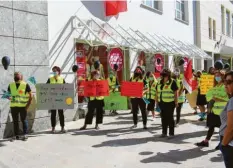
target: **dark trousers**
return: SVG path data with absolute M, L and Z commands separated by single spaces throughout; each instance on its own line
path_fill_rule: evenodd
M 88 110 L 87 114 L 85 118 L 85 124 L 92 124 L 92 120 L 93 120 L 95 109 L 96 111 L 96 124 L 102 124 L 103 122 L 103 115 L 104 109 L 103 111 L 104 105 L 104 101 L 102 100 L 91 100 L 93 101 L 89 101 L 88 104 Z
M 176 107 L 176 123 L 178 124 L 180 121 L 181 110 L 183 105 L 183 103 L 178 103 L 178 107 Z
M 223 155 L 224 161 L 226 168 L 233 168 L 233 147 L 228 145 L 229 146 L 224 146 L 220 145 L 220 149 Z M 223 137 L 221 137 L 221 141 L 219 142 L 222 142 Z
M 209 140 L 210 140 L 212 136 L 214 133 L 214 128 L 216 127 L 209 127 L 209 129 L 207 133 L 206 139 Z
M 159 103 L 159 106 L 161 110 L 161 114 L 162 130 L 162 134 L 167 135 L 167 130 L 169 126 L 169 135 L 174 135 L 174 126 L 175 128 L 174 115 L 175 103 L 173 102 L 168 102 L 170 103 L 161 102 L 163 103 Z
M 146 109 L 146 105 L 142 98 L 133 98 L 131 99 L 132 109 L 133 115 L 133 119 L 135 126 L 138 122 L 138 113 L 139 107 L 141 112 L 143 123 L 143 125 L 146 125 L 147 123 L 147 116 Z
M 15 136 L 19 135 L 19 123 L 18 118 L 19 120 L 19 116 L 20 114 L 20 118 L 23 125 L 23 133 L 26 134 L 27 134 L 28 128 L 28 121 L 26 119 L 27 115 L 27 111 L 26 111 L 25 107 L 11 107 L 11 112 L 13 120 L 14 128 L 14 132 Z
M 63 128 L 65 126 L 64 119 L 64 111 L 61 109 L 58 110 L 58 111 L 60 123 L 60 126 Z M 52 127 L 55 127 L 56 125 L 56 116 L 57 110 L 51 110 L 51 123 Z

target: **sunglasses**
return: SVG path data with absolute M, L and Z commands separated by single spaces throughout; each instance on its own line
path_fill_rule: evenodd
M 231 80 L 225 80 L 224 83 L 225 85 L 229 85 L 233 83 L 233 81 Z

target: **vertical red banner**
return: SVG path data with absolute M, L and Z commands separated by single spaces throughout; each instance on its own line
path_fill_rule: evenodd
M 79 68 L 77 72 L 78 79 L 81 80 L 85 79 L 86 77 L 86 63 L 85 54 L 84 50 L 77 50 L 76 53 L 76 62 Z

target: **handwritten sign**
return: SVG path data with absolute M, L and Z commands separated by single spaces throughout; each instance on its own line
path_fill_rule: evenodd
M 105 96 L 109 96 L 109 90 L 108 81 L 106 80 L 99 80 L 95 81 L 85 81 L 84 84 L 84 96 L 89 97 Z
M 110 96 L 106 97 L 105 97 L 104 101 L 105 105 L 104 109 L 107 110 L 128 110 L 127 97 L 122 96 L 121 97 L 120 92 L 114 92 L 110 93 Z
M 140 98 L 142 97 L 143 89 L 143 83 L 139 82 L 130 82 L 124 81 L 122 82 L 121 91 L 121 96 L 134 97 L 140 97 Z
M 209 90 L 212 88 L 213 88 L 214 82 L 214 75 L 202 75 L 201 77 L 200 86 L 200 90 L 202 95 L 205 95 L 208 91 Z
M 37 105 L 37 109 L 40 110 L 63 109 L 73 109 L 74 107 L 74 85 L 72 84 L 36 84 L 36 89 Z

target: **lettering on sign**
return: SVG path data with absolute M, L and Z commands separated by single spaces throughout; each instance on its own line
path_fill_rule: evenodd
M 137 97 L 141 98 L 142 97 L 143 89 L 143 83 L 141 82 L 128 82 L 124 81 L 122 82 L 121 91 L 121 96 L 133 97 Z
M 105 96 L 109 96 L 109 90 L 108 81 L 106 80 L 100 80 L 96 81 L 85 81 L 84 84 L 84 96 L 88 97 Z
M 213 88 L 214 84 L 214 75 L 202 75 L 201 77 L 200 86 L 200 90 L 202 95 L 205 95 L 209 90 Z
M 61 109 L 73 109 L 74 107 L 74 85 L 72 84 L 37 84 L 36 87 L 37 105 L 37 109 L 42 110 Z

